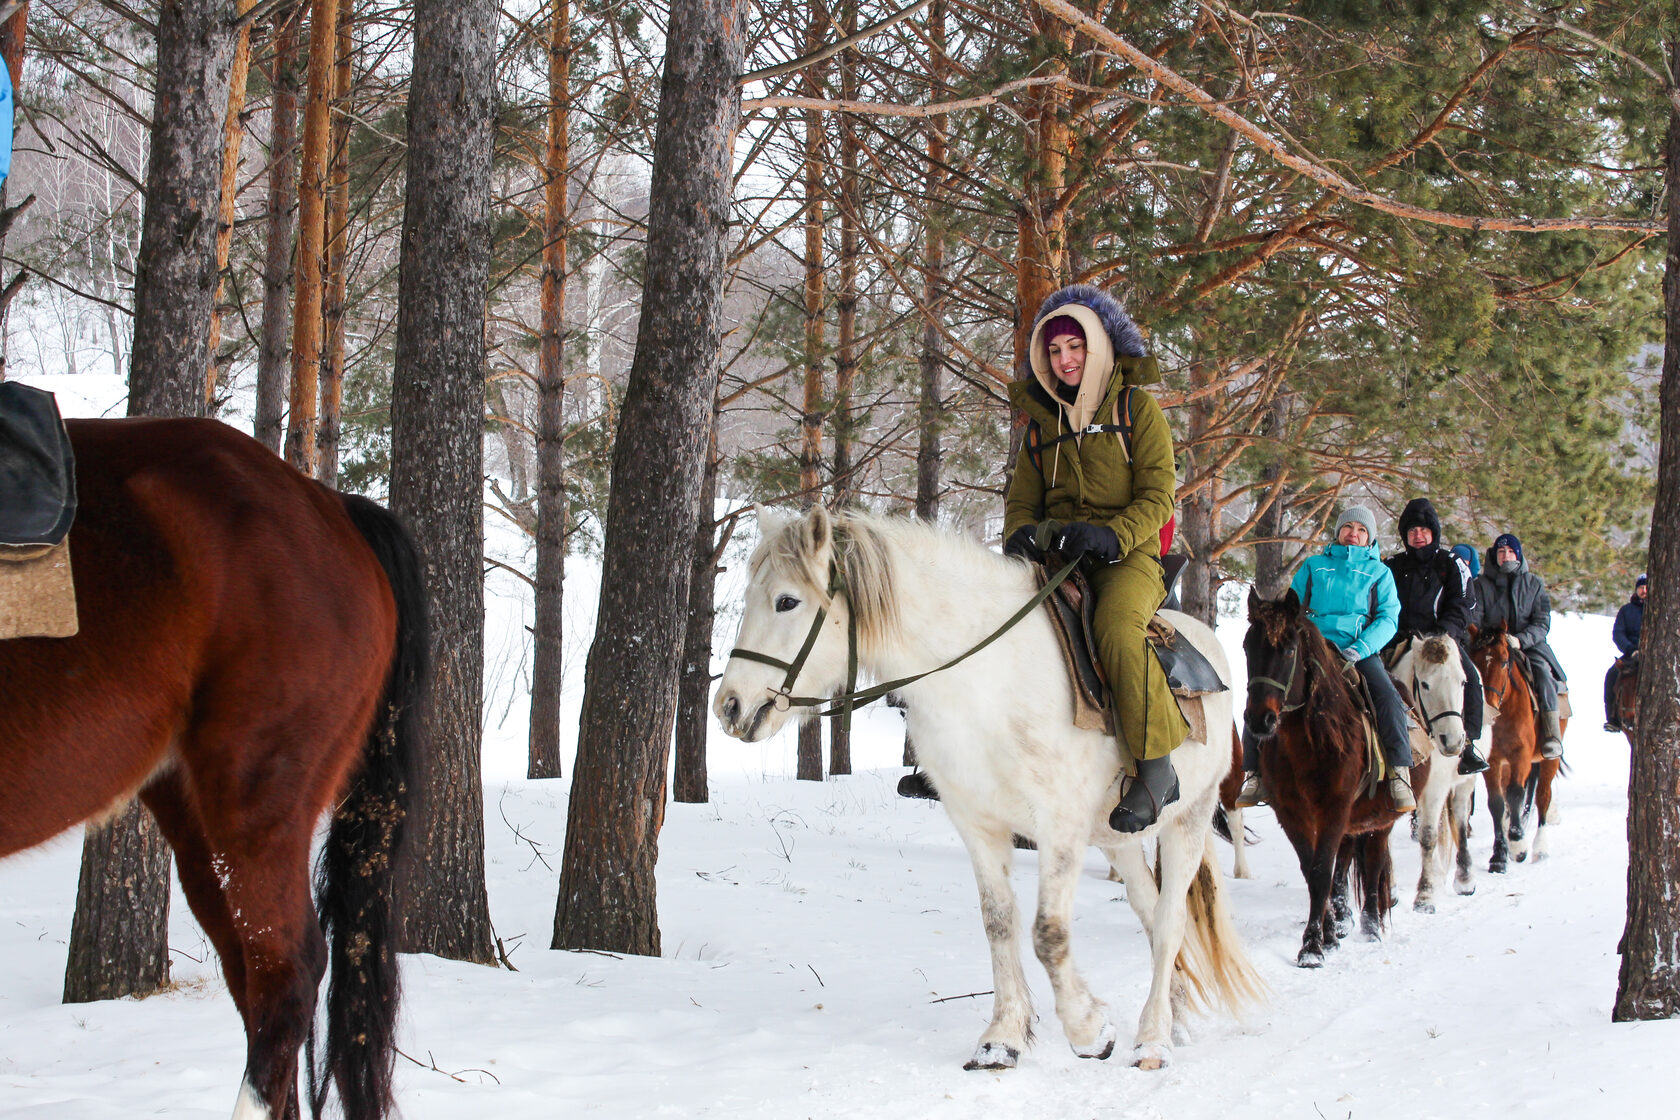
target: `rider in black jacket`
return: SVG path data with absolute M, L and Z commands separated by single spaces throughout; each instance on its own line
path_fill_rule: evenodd
M 1388 648 L 1403 645 L 1415 636 L 1445 632 L 1457 643 L 1466 677 L 1462 717 L 1468 742 L 1458 764 L 1460 774 L 1474 774 L 1488 767 L 1474 744 L 1483 731 L 1484 703 L 1482 683 L 1467 650 L 1467 598 L 1463 571 L 1455 555 L 1440 546 L 1441 523 L 1429 499 L 1417 497 L 1406 506 L 1397 523 L 1406 549 L 1385 560 L 1393 575 L 1401 605 L 1397 636 Z

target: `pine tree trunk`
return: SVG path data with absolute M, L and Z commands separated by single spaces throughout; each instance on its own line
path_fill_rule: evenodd
M 1217 611 L 1217 573 L 1210 557 L 1216 538 L 1212 484 L 1208 481 L 1185 496 L 1181 504 L 1179 530 L 1190 558 L 1181 577 L 1180 591 L 1183 611 L 1212 627 Z M 1182 450 L 1186 479 L 1197 474 L 1203 456 L 1208 454 L 1205 438 L 1210 423 L 1213 403 L 1205 397 L 1187 404 L 1188 422 L 1187 442 Z M 1208 379 L 1205 359 L 1197 359 L 1190 364 L 1189 381 L 1192 392 L 1207 385 Z
M 823 266 L 824 205 L 823 200 L 823 113 L 808 109 L 805 125 L 804 178 L 805 205 L 804 314 L 804 352 L 805 364 L 800 485 L 802 504 L 807 508 L 822 500 L 821 463 L 822 459 L 824 331 L 823 308 L 825 293 Z M 795 774 L 799 780 L 821 781 L 823 776 L 822 723 L 810 718 L 799 723 Z M 810 8 L 806 49 L 811 52 L 821 48 L 826 25 L 820 5 Z M 807 97 L 822 97 L 821 66 L 809 67 L 804 78 Z
M 13 88 L 14 112 L 22 75 L 30 4 L 25 0 L 21 8 L 0 26 L 0 57 L 8 68 Z M 11 299 L 21 287 L 28 273 L 20 269 L 13 280 L 0 287 L 0 382 L 6 380 L 5 325 Z M 0 261 L 2 261 L 7 232 L 26 204 L 10 205 L 8 184 L 0 184 Z M 4 280 L 4 270 L 0 268 L 0 281 Z
M 697 516 L 677 714 L 673 799 L 685 803 L 705 803 L 708 799 L 707 739 L 710 728 L 711 650 L 715 619 L 715 589 L 721 543 L 715 514 L 717 483 L 717 433 L 721 402 L 714 398 L 711 421 L 711 434 L 706 455 Z
M 315 471 L 319 415 L 319 391 L 323 302 L 323 272 L 330 137 L 330 112 L 336 77 L 333 58 L 336 50 L 338 0 L 311 0 L 308 67 L 300 166 L 295 301 L 292 328 L 292 361 L 289 420 L 284 456 L 293 466 L 310 475 Z
M 1033 317 L 1043 300 L 1055 290 L 1066 266 L 1066 236 L 1061 201 L 1066 186 L 1067 164 L 1071 135 L 1065 112 L 1065 93 L 1060 85 L 1033 86 L 1028 96 L 1025 192 L 1017 211 L 1017 315 L 1014 334 L 1015 373 L 1018 379 L 1032 376 L 1028 354 Z M 1065 59 L 1071 51 L 1073 38 L 1071 26 L 1035 6 L 1030 10 L 1037 30 L 1056 51 L 1045 67 L 1051 75 L 1066 75 Z
M 853 440 L 851 402 L 857 368 L 856 333 L 858 302 L 858 268 L 860 252 L 859 142 L 853 117 L 843 114 L 839 118 L 841 152 L 838 206 L 841 229 L 839 287 L 836 305 L 837 321 L 836 384 L 832 416 L 834 435 L 833 505 L 842 510 L 855 500 L 852 455 Z M 848 775 L 852 773 L 849 731 L 837 718 L 829 723 L 829 774 Z M 842 99 L 856 99 L 857 87 L 854 53 L 849 51 L 838 56 Z M 841 33 L 848 36 L 857 31 L 857 0 L 844 0 Z
M 170 851 L 151 815 L 133 799 L 123 811 L 105 823 L 87 826 L 63 992 L 63 1003 L 82 1003 L 151 993 L 169 982 L 167 931 L 170 896 Z
M 203 411 L 211 315 L 217 280 L 217 222 L 203 219 L 219 212 L 223 139 L 235 40 L 234 0 L 201 0 L 195 4 L 164 4 L 159 13 L 156 91 L 137 277 L 128 405 L 129 416 L 195 416 Z M 87 833 L 65 985 L 65 994 L 136 995 L 153 991 L 167 979 L 168 856 L 144 810 L 132 803 L 118 818 Z
M 348 255 L 350 93 L 353 82 L 353 6 L 350 0 L 341 0 L 337 19 L 332 113 L 330 133 L 329 197 L 326 212 L 326 275 L 323 299 L 324 352 L 320 365 L 320 402 L 317 442 L 316 478 L 328 486 L 336 486 L 342 433 L 342 408 L 345 365 L 345 325 Z
M 217 287 L 212 306 L 208 351 L 210 357 L 205 376 L 205 415 L 215 416 L 218 412 L 217 391 L 221 376 L 218 359 L 221 338 L 222 300 L 226 285 L 223 279 L 228 267 L 237 199 L 241 149 L 244 131 L 242 117 L 246 99 L 251 49 L 249 23 L 241 23 L 237 34 L 230 77 L 229 95 L 224 127 L 219 216 L 216 243 Z M 237 11 L 241 19 L 253 8 L 256 0 L 237 0 Z
M 294 237 L 296 217 L 296 128 L 298 91 L 297 46 L 300 9 L 275 15 L 269 157 L 263 313 L 259 347 L 254 432 L 255 438 L 278 454 L 282 449 L 283 419 L 290 374 L 290 335 Z
M 1289 489 L 1286 485 L 1256 523 L 1254 531 L 1260 542 L 1255 545 L 1255 587 L 1264 598 L 1273 599 L 1282 597 L 1291 581 L 1288 550 L 1282 540 L 1286 530 Z M 1266 500 L 1270 488 L 1284 473 L 1283 441 L 1288 429 L 1290 405 L 1289 394 L 1279 393 L 1272 401 L 1267 422 L 1268 432 L 1277 447 L 1273 460 L 1262 469 L 1261 480 L 1267 487 L 1257 492 L 1258 500 Z
M 741 0 L 672 0 L 655 142 L 641 308 L 635 351 L 614 448 L 596 636 L 589 655 L 552 947 L 659 954 L 655 870 L 663 814 L 699 491 L 720 364 L 727 235 L 731 206 L 734 137 L 741 117 L 738 81 L 744 59 L 745 14 Z
M 528 752 L 528 778 L 561 777 L 561 708 L 566 500 L 563 457 L 564 347 L 565 283 L 569 229 L 568 215 L 571 29 L 571 0 L 555 0 L 549 52 L 549 110 L 546 162 L 545 216 L 541 300 L 541 330 L 537 448 L 537 513 L 532 692 Z
M 400 871 L 405 921 L 401 942 L 406 950 L 487 963 L 494 959 L 484 875 L 483 789 L 480 775 L 483 638 L 482 524 L 485 320 L 490 244 L 491 151 L 494 104 L 494 36 L 499 10 L 495 0 L 417 0 L 408 132 L 408 175 L 399 271 L 398 328 L 393 371 L 390 504 L 417 532 L 432 604 L 431 650 L 436 672 L 424 733 L 430 745 L 420 767 L 422 813 L 411 828 L 408 857 Z
M 1671 513 L 1680 506 L 1680 90 L 1667 90 L 1670 110 L 1666 150 L 1668 241 L 1664 285 L 1666 330 L 1660 393 L 1660 436 L 1657 484 L 1648 555 L 1649 599 L 1641 640 L 1638 725 L 1629 782 L 1627 919 L 1621 945 L 1621 964 L 1613 1018 L 1616 1022 L 1680 1017 L 1680 895 L 1680 798 L 1680 693 L 1674 685 L 1680 677 L 1680 530 Z M 1680 74 L 1680 43 L 1669 42 L 1670 74 Z

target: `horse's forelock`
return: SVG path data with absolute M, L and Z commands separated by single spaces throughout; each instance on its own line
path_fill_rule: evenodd
M 1449 657 L 1447 640 L 1439 635 L 1433 635 L 1424 640 L 1419 651 L 1419 656 L 1425 664 L 1436 665 L 1445 664 Z
M 768 525 L 761 543 L 753 555 L 749 566 L 752 577 L 757 580 L 762 573 L 791 579 L 808 592 L 827 597 L 827 570 L 818 571 L 818 559 L 805 546 L 805 536 L 798 531 L 799 519 L 789 519 Z
M 901 617 L 888 550 L 887 536 L 891 523 L 844 513 L 837 519 L 836 534 L 840 542 L 840 564 L 850 608 L 856 615 L 859 643 L 866 650 L 877 650 L 897 640 L 901 630 Z

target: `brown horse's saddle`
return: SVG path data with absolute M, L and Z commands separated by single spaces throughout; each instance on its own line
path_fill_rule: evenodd
M 1113 733 L 1114 726 L 1109 685 L 1099 659 L 1095 655 L 1095 597 L 1084 575 L 1076 568 L 1045 602 L 1074 690 L 1076 727 Z M 1159 661 L 1191 727 L 1193 737 L 1205 742 L 1206 728 L 1199 697 L 1227 690 L 1228 686 L 1205 656 L 1158 614 L 1150 622 L 1147 635 L 1149 646 Z M 1036 568 L 1039 587 L 1048 579 L 1044 566 Z
M 1530 710 L 1538 716 L 1539 712 L 1540 692 L 1535 682 L 1533 663 L 1524 650 L 1511 651 L 1508 661 L 1521 675 L 1528 689 L 1530 701 Z M 1569 700 L 1567 681 L 1558 678 L 1554 675 L 1552 679 L 1558 695 L 1558 714 L 1560 719 L 1568 719 L 1572 714 L 1572 707 Z
M 73 452 L 53 396 L 41 390 L 13 382 L 0 383 L 0 639 L 16 637 L 64 637 L 77 633 L 77 620 L 69 554 L 68 534 L 77 509 Z
M 1367 683 L 1351 662 L 1344 660 L 1342 668 L 1354 693 L 1364 730 L 1367 761 L 1365 775 L 1358 794 L 1362 798 L 1375 797 L 1395 774 L 1383 750 L 1375 719 L 1376 705 Z M 1409 728 L 1420 721 L 1409 690 L 1395 680 L 1396 689 L 1406 706 Z

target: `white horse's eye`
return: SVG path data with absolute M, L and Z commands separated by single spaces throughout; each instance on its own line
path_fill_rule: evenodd
M 800 600 L 794 596 L 788 594 L 784 594 L 777 597 L 775 604 L 775 610 L 779 613 L 784 613 L 792 610 L 799 606 Z
M 1427 691 L 1430 687 L 1427 682 L 1420 680 L 1417 682 L 1420 690 Z

